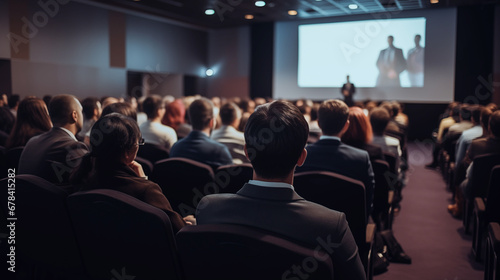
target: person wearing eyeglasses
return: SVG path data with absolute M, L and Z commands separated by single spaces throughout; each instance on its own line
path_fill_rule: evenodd
M 190 216 L 184 218 L 173 210 L 168 200 L 164 195 L 158 184 L 148 180 L 140 164 L 135 161 L 138 150 L 144 141 L 136 121 L 118 113 L 112 113 L 98 119 L 92 128 L 90 136 L 90 142 L 91 152 L 84 156 L 80 164 L 72 173 L 70 181 L 77 190 L 110 189 L 123 192 L 162 210 L 169 216 L 175 233 L 187 224 L 195 224 L 194 218 Z

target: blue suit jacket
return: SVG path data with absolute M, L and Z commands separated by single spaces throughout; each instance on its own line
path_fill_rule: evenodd
M 306 147 L 308 153 L 304 165 L 296 168 L 296 173 L 308 171 L 330 171 L 336 173 L 361 181 L 365 185 L 367 212 L 371 214 L 374 190 L 374 175 L 369 155 L 366 151 L 341 143 L 341 141 L 334 139 L 323 139 Z
M 231 155 L 227 147 L 209 138 L 207 135 L 200 131 L 192 131 L 188 136 L 180 140 L 173 145 L 170 151 L 170 157 L 181 157 L 190 159 L 215 167 L 231 164 L 233 163 Z

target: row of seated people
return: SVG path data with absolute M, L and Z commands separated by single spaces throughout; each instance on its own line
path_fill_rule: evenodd
M 472 249 L 477 261 L 483 261 L 485 256 L 483 248 L 489 222 L 500 222 L 500 173 L 500 112 L 495 104 L 490 104 L 486 106 L 462 104 L 454 102 L 448 106 L 447 111 L 441 120 L 436 139 L 436 143 L 433 154 L 434 159 L 427 167 L 432 168 L 441 167 L 444 178 L 452 192 L 455 203 L 448 206 L 448 210 L 454 217 L 462 217 L 466 233 L 470 234 L 473 223 L 473 236 Z
M 62 185 L 66 183 L 66 177 L 74 167 L 78 167 L 72 174 L 71 181 L 78 190 L 89 188 L 115 188 L 165 210 L 170 216 L 176 231 L 186 224 L 192 224 L 196 222 L 192 216 L 182 217 L 173 211 L 158 185 L 140 177 L 145 177 L 144 171 L 134 160 L 140 145 L 144 143 L 135 121 L 115 115 L 101 118 L 93 125 L 90 135 L 90 153 L 84 144 L 76 141 L 75 136 L 83 126 L 80 103 L 72 96 L 57 96 L 49 104 L 50 117 L 54 126 L 50 131 L 32 139 L 25 147 L 19 163 L 18 173 L 34 174 L 48 179 Z M 367 214 L 371 211 L 373 196 L 374 180 L 369 154 L 340 143 L 340 137 L 348 129 L 349 108 L 341 101 L 325 101 L 319 109 L 319 122 L 324 134 L 319 142 L 308 147 L 311 155 L 315 153 L 321 157 L 319 151 L 324 142 L 338 147 L 339 162 L 345 154 L 345 166 L 330 167 L 331 160 L 324 163 L 324 169 L 341 173 L 341 169 L 348 167 L 349 172 L 355 169 L 363 170 L 352 174 L 343 174 L 362 181 L 366 190 L 366 204 Z M 197 99 L 189 108 L 193 132 L 197 134 L 209 134 L 213 123 L 213 108 L 207 99 Z M 266 126 L 258 127 L 251 137 L 246 139 L 247 146 L 253 141 L 271 141 L 281 126 L 275 126 L 275 118 L 265 120 L 271 123 L 271 129 L 266 131 Z M 379 114 L 375 109 L 371 115 L 372 122 L 377 123 L 376 127 L 385 127 L 389 121 L 389 113 L 381 108 Z M 183 148 L 182 143 L 186 144 L 189 136 L 178 142 L 180 151 L 186 150 L 188 155 L 203 156 L 203 152 L 193 152 L 188 144 Z M 250 159 L 266 146 L 261 143 L 247 153 Z M 176 154 L 175 145 L 170 152 L 172 157 L 192 157 Z M 125 127 L 115 129 L 113 125 L 117 126 L 121 122 L 126 122 Z M 104 138 L 109 134 L 114 138 L 105 144 Z M 279 169 L 279 165 L 269 165 L 266 169 Z M 215 150 L 224 150 L 224 146 L 219 144 Z M 265 138 L 267 132 L 271 132 L 271 139 Z M 310 159 L 302 168 L 307 168 L 309 162 L 315 162 Z M 98 155 L 103 158 L 101 164 L 97 159 Z M 203 150 L 214 150 L 208 148 L 202 144 Z M 213 152 L 207 158 L 214 158 Z M 252 163 L 255 170 L 255 158 Z M 321 168 L 312 167 L 318 171 Z M 306 156 L 301 154 L 300 159 Z M 279 154 L 272 150 L 269 152 Z

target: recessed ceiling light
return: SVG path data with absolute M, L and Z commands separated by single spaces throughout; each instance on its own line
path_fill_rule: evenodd
M 352 10 L 357 9 L 358 9 L 358 5 L 356 4 L 350 4 L 349 3 L 348 8 Z
M 263 7 L 267 4 L 266 3 L 265 1 L 256 1 L 255 4 L 255 6 L 259 7 Z
M 209 69 L 206 70 L 206 76 L 210 77 L 211 76 L 215 73 L 214 72 L 213 70 L 209 68 Z
M 289 15 L 294 16 L 298 14 L 299 13 L 295 10 L 289 10 L 288 13 Z
M 206 15 L 214 15 L 215 13 L 216 12 L 212 9 L 206 9 L 205 12 Z
M 244 18 L 248 20 L 250 20 L 254 18 L 254 16 L 250 14 L 247 14 L 247 16 L 246 14 Z
M 439 0 L 430 0 L 431 5 L 432 4 L 436 4 L 439 3 Z

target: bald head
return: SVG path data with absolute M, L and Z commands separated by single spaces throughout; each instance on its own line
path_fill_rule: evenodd
M 57 95 L 51 99 L 48 110 L 52 121 L 53 125 L 57 127 L 63 127 L 67 125 L 78 123 L 78 121 L 82 121 L 82 107 L 80 103 L 76 97 L 69 95 Z

